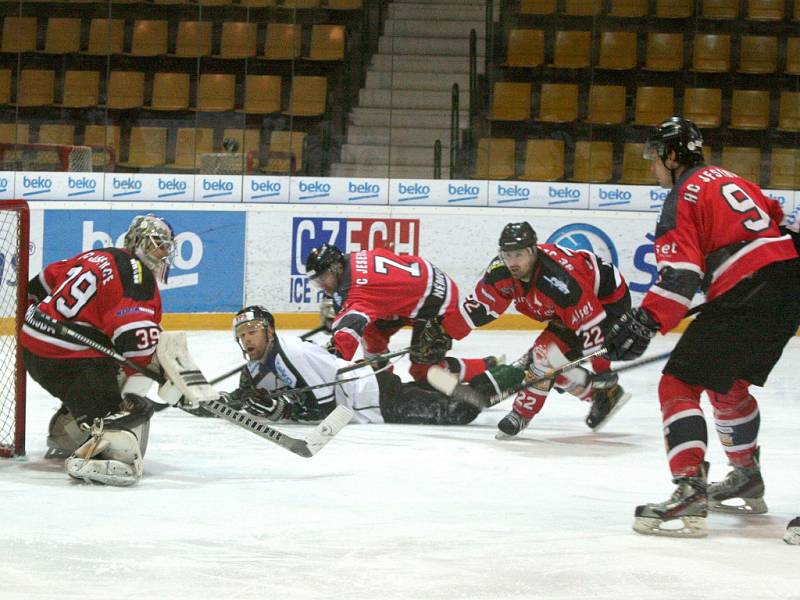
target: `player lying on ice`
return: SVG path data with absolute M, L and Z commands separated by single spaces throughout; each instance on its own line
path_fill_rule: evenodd
M 141 478 L 153 405 L 145 396 L 153 381 L 126 367 L 120 372 L 120 362 L 57 332 L 57 326 L 64 326 L 121 355 L 137 366 L 145 368 L 154 362 L 161 331 L 162 304 L 157 282 L 166 282 L 175 251 L 174 233 L 167 222 L 153 215 L 134 217 L 125 237 L 123 247 L 94 249 L 49 265 L 28 284 L 30 307 L 20 334 L 24 363 L 31 377 L 48 392 L 62 401 L 62 406 L 50 420 L 47 457 L 66 457 L 66 473 L 77 479 L 113 485 L 131 485 Z
M 340 403 L 354 409 L 353 423 L 392 423 L 458 425 L 470 423 L 479 414 L 480 409 L 467 403 L 452 399 L 422 383 L 404 383 L 386 367 L 375 371 L 368 365 L 340 374 L 340 369 L 350 367 L 350 363 L 332 354 L 322 347 L 311 342 L 277 332 L 272 314 L 263 306 L 248 306 L 238 312 L 233 319 L 234 336 L 248 362 L 242 369 L 238 390 L 222 395 L 222 400 L 230 406 L 270 420 L 317 421 L 324 418 Z M 320 387 L 297 394 L 289 391 L 351 378 L 356 380 L 340 384 Z M 275 394 L 285 389 L 286 394 Z
M 499 317 L 512 303 L 520 313 L 547 325 L 528 352 L 511 365 L 499 365 L 457 387 L 447 375 L 434 367 L 427 377 L 433 386 L 455 397 L 483 407 L 500 402 L 511 390 L 518 389 L 523 382 L 540 378 L 550 371 L 602 349 L 608 327 L 630 307 L 630 296 L 626 282 L 616 267 L 587 251 L 571 251 L 552 244 L 537 244 L 537 234 L 528 222 L 506 224 L 499 238 L 499 254 L 492 261 L 470 296 L 464 301 L 463 310 L 473 327 L 483 326 Z M 610 362 L 602 356 L 590 360 L 593 371 L 577 366 L 540 383 L 523 389 L 516 394 L 512 410 L 498 424 L 500 439 L 519 434 L 542 408 L 551 388 L 593 403 L 585 423 L 593 430 L 598 431 L 630 397 L 618 383 L 618 376 L 610 371 Z

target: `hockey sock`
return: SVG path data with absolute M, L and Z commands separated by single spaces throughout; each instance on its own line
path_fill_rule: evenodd
M 758 405 L 755 399 L 748 391 L 749 384 L 739 379 L 726 394 L 709 391 L 709 397 L 714 410 L 715 427 L 719 438 L 731 465 L 747 468 L 754 466 L 754 453 L 757 447 L 757 440 L 760 423 L 760 415 Z
M 703 413 L 700 407 L 700 396 L 703 390 L 701 386 L 688 384 L 671 375 L 663 375 L 659 384 L 659 399 L 661 406 L 663 427 L 670 470 L 674 477 L 693 476 L 703 463 L 707 446 L 707 429 Z

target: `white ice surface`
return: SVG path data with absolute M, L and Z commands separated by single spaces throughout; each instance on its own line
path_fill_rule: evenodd
M 0 461 L 0 598 L 62 598 L 475 599 L 779 599 L 800 598 L 800 549 L 780 541 L 788 519 L 800 513 L 797 445 L 800 410 L 796 373 L 800 340 L 793 340 L 764 390 L 755 389 L 762 409 L 761 446 L 769 514 L 751 517 L 711 514 L 708 539 L 680 540 L 641 536 L 630 530 L 636 504 L 664 500 L 672 491 L 664 453 L 656 391 L 659 364 L 625 373 L 622 383 L 634 396 L 602 433 L 592 434 L 582 422 L 589 406 L 565 395 L 552 394 L 542 412 L 518 439 L 502 442 L 494 440 L 495 424 L 509 408 L 508 402 L 487 411 L 469 426 L 349 425 L 315 457 L 303 459 L 221 420 L 196 418 L 172 408 L 153 417 L 143 481 L 133 489 L 87 486 L 68 480 L 60 461 L 44 461 L 46 426 L 57 403 L 34 384 L 29 387 L 27 459 Z M 210 378 L 238 364 L 238 352 L 227 331 L 189 333 L 190 348 Z M 514 359 L 531 343 L 533 332 L 477 332 L 455 346 L 454 353 L 465 357 L 504 352 Z M 720 479 L 727 471 L 723 453 L 710 426 L 711 479 Z M 669 350 L 676 339 L 671 336 L 656 338 L 647 354 Z M 305 435 L 310 426 L 280 426 L 291 435 Z M 395 349 L 407 343 L 405 330 L 392 342 Z

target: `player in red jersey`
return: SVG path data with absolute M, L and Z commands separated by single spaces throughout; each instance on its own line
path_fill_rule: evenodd
M 135 217 L 125 237 L 124 248 L 95 249 L 49 265 L 29 283 L 30 307 L 20 334 L 25 366 L 32 378 L 51 394 L 62 401 L 62 407 L 51 420 L 48 441 L 50 457 L 74 453 L 67 461 L 68 473 L 77 478 L 116 485 L 129 485 L 141 477 L 141 458 L 134 446 L 143 454 L 152 407 L 136 384 L 150 386 L 151 381 L 139 376 L 124 377 L 133 373 L 126 366 L 121 378 L 117 361 L 66 337 L 60 337 L 47 327 L 48 320 L 55 320 L 117 352 L 141 367 L 147 367 L 153 358 L 159 340 L 162 309 L 158 281 L 166 282 L 175 251 L 174 232 L 165 221 L 152 215 Z M 98 426 L 112 448 L 123 448 L 109 460 L 89 460 L 94 455 L 76 456 L 81 447 L 102 437 L 89 429 Z
M 552 244 L 537 244 L 536 232 L 528 222 L 506 224 L 499 239 L 499 255 L 495 257 L 463 306 L 471 326 L 480 327 L 494 320 L 513 303 L 518 311 L 534 320 L 549 323 L 529 351 L 512 365 L 499 365 L 451 392 L 456 396 L 472 397 L 474 403 L 483 406 L 500 401 L 508 390 L 515 388 L 525 380 L 540 377 L 551 370 L 603 348 L 606 326 L 630 307 L 630 296 L 626 282 L 615 266 L 586 251 L 571 251 Z M 609 361 L 602 357 L 591 359 L 593 373 L 581 367 L 576 367 L 555 378 L 517 392 L 512 411 L 498 423 L 499 439 L 518 434 L 541 409 L 551 388 L 567 392 L 593 403 L 585 423 L 595 431 L 630 398 L 618 383 L 618 377 L 610 372 Z
M 456 283 L 445 273 L 425 259 L 417 256 L 395 254 L 385 249 L 364 250 L 344 255 L 336 246 L 325 244 L 309 252 L 305 264 L 310 280 L 332 298 L 339 311 L 332 327 L 332 350 L 346 360 L 351 360 L 361 343 L 367 357 L 387 352 L 390 337 L 406 324 L 412 326 L 410 375 L 416 380 L 423 380 L 430 366 L 442 362 L 462 379 L 469 379 L 479 374 L 497 361 L 492 357 L 477 359 L 458 359 L 444 356 L 452 344 L 452 339 L 464 338 L 472 329 L 459 310 L 459 292 Z
M 702 136 L 694 123 L 675 116 L 657 126 L 643 150 L 660 185 L 670 189 L 656 227 L 655 254 L 660 275 L 639 306 L 626 313 L 610 330 L 606 345 L 613 359 L 631 360 L 641 355 L 656 332 L 667 333 L 682 320 L 698 287 L 706 293 L 706 304 L 681 337 L 666 364 L 658 387 L 669 466 L 677 488 L 668 501 L 637 506 L 634 528 L 639 533 L 694 537 L 706 535 L 705 519 L 707 508 L 744 513 L 766 513 L 758 450 L 759 407 L 749 390 L 751 385 L 762 386 L 800 322 L 800 284 L 797 279 L 800 262 L 792 238 L 779 229 L 784 216 L 779 203 L 765 196 L 757 185 L 723 169 L 703 163 Z M 711 401 L 717 432 L 733 470 L 722 482 L 707 486 L 706 424 L 699 400 L 704 390 Z

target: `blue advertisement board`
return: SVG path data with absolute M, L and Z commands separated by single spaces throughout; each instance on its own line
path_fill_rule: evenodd
M 175 230 L 177 247 L 176 259 L 170 271 L 169 281 L 162 289 L 164 312 L 180 313 L 203 312 L 232 312 L 242 307 L 243 297 L 245 213 L 237 211 L 159 211 L 157 215 L 167 220 Z M 46 210 L 44 216 L 44 243 L 43 258 L 44 264 L 70 257 L 92 248 L 121 246 L 131 220 L 143 211 L 89 210 Z

